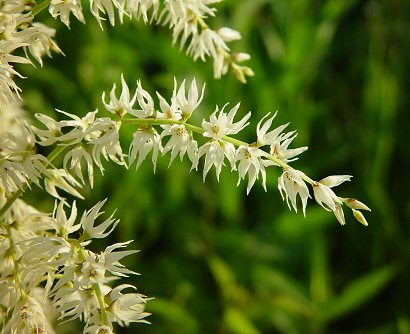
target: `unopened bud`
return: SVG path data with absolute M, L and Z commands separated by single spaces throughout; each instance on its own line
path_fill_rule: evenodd
M 364 210 L 371 211 L 371 209 L 365 205 L 365 204 L 361 202 L 356 199 L 352 198 L 347 198 L 345 201 L 346 205 L 351 208 L 354 209 L 360 210 Z
M 244 66 L 246 67 L 242 67 L 242 70 L 246 76 L 254 76 L 254 72 L 250 67 Z
M 241 36 L 239 32 L 230 28 L 224 27 L 221 28 L 217 30 L 217 32 L 222 38 L 225 42 L 229 42 L 241 39 Z
M 365 218 L 361 212 L 357 210 L 353 209 L 352 209 L 354 217 L 355 217 L 357 221 L 358 221 L 362 224 L 366 226 L 368 226 L 368 224 Z
M 241 66 L 234 66 L 234 64 L 233 64 L 232 68 L 235 76 L 240 82 L 245 84 L 247 82 L 244 74 L 243 69 Z
M 242 53 L 242 52 L 240 53 L 234 53 L 232 56 L 233 60 L 236 62 L 241 62 L 249 60 L 252 57 L 248 54 L 246 53 Z

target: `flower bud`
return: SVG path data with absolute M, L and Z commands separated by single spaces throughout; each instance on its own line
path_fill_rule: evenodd
M 352 209 L 354 217 L 362 224 L 366 226 L 368 226 L 368 224 L 365 218 L 361 212 L 357 210 L 353 209 Z
M 345 201 L 346 205 L 352 209 L 360 210 L 364 210 L 371 211 L 371 209 L 365 205 L 365 204 L 361 202 L 356 199 L 352 198 L 347 198 Z
M 221 28 L 217 30 L 217 32 L 222 38 L 225 42 L 229 42 L 241 39 L 241 36 L 239 32 L 230 28 L 224 27 Z
M 350 175 L 333 175 L 322 179 L 322 180 L 318 181 L 322 184 L 327 186 L 331 188 L 337 186 L 346 181 L 351 181 L 349 180 L 353 177 Z
M 233 60 L 236 62 L 241 62 L 249 60 L 252 57 L 248 54 L 246 53 L 242 53 L 242 52 L 240 53 L 234 53 L 232 56 Z

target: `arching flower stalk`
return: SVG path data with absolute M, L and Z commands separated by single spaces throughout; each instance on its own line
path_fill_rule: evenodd
M 333 188 L 350 179 L 349 175 L 329 176 L 319 181 L 315 181 L 299 170 L 290 165 L 308 147 L 289 148 L 296 135 L 295 131 L 286 132 L 287 124 L 271 128 L 276 114 L 272 118 L 268 115 L 261 119 L 256 128 L 256 141 L 252 144 L 248 144 L 232 137 L 249 125 L 250 112 L 237 121 L 236 116 L 239 110 L 239 103 L 230 109 L 227 104 L 221 109 L 217 107 L 208 120 L 203 120 L 200 127 L 189 123 L 191 115 L 199 106 L 203 97 L 203 88 L 199 90 L 195 78 L 191 83 L 189 89 L 185 90 L 185 81 L 179 86 L 176 81 L 173 94 L 169 102 L 158 93 L 159 111 L 153 98 L 138 81 L 135 93 L 131 94 L 125 81 L 122 77 L 122 95 L 117 99 L 114 85 L 108 103 L 103 93 L 104 106 L 111 113 L 116 115 L 116 120 L 109 117 L 98 117 L 98 109 L 81 118 L 63 111 L 60 112 L 71 119 L 56 122 L 43 115 L 36 115 L 37 119 L 44 124 L 47 129 L 39 129 L 32 126 L 22 128 L 28 133 L 25 137 L 33 146 L 36 142 L 45 146 L 56 144 L 66 148 L 63 174 L 51 165 L 47 158 L 37 154 L 28 152 L 17 152 L 5 155 L 1 158 L 0 163 L 3 167 L 0 171 L 4 189 L 9 194 L 17 190 L 23 190 L 23 185 L 33 182 L 39 185 L 39 174 L 43 175 L 48 183 L 57 172 L 63 181 L 54 185 L 73 194 L 71 187 L 75 188 L 85 183 L 82 165 L 86 166 L 89 183 L 93 186 L 94 164 L 103 172 L 102 158 L 113 161 L 119 165 L 130 166 L 136 161 L 137 170 L 147 157 L 151 156 L 154 172 L 159 157 L 171 151 L 170 165 L 178 154 L 182 160 L 187 154 L 191 163 L 191 169 L 198 169 L 199 160 L 204 157 L 203 176 L 205 180 L 211 168 L 215 167 L 218 182 L 223 167 L 228 163 L 231 170 L 238 172 L 238 184 L 248 176 L 248 193 L 261 175 L 263 186 L 266 190 L 267 169 L 271 166 L 281 168 L 283 172 L 278 181 L 278 189 L 290 208 L 298 211 L 298 196 L 305 216 L 308 201 L 311 197 L 310 186 L 314 198 L 323 208 L 334 213 L 341 224 L 345 223 L 342 207 L 346 203 L 360 223 L 367 224 L 358 210 L 370 209 L 356 200 L 337 196 Z M 123 152 L 119 138 L 120 128 L 127 125 L 137 126 L 127 156 Z M 16 147 L 30 147 L 29 143 L 15 143 L 17 137 L 8 137 L 6 143 Z M 6 166 L 13 164 L 12 172 Z M 54 197 L 60 198 L 53 190 Z M 26 160 L 32 163 L 26 164 Z

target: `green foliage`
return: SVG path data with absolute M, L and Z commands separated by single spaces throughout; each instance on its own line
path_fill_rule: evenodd
M 116 237 L 121 241 L 135 239 L 135 247 L 142 250 L 129 267 L 143 274 L 135 280 L 139 291 L 156 298 L 147 305 L 152 326 L 141 325 L 120 331 L 126 333 L 209 333 L 232 334 L 293 333 L 410 333 L 409 249 L 408 244 L 410 216 L 408 130 L 410 100 L 407 91 L 410 69 L 410 4 L 403 1 L 362 1 L 356 0 L 308 1 L 236 0 L 220 5 L 220 17 L 214 21 L 242 31 L 243 39 L 237 47 L 252 54 L 251 66 L 256 74 L 245 87 L 229 76 L 217 81 L 213 80 L 211 63 L 196 63 L 172 46 L 167 29 L 128 22 L 113 29 L 107 26 L 101 31 L 94 19 L 88 18 L 86 26 L 74 22 L 70 32 L 59 23 L 57 39 L 67 57 L 55 56 L 40 69 L 21 67 L 21 72 L 30 78 L 21 83 L 28 109 L 33 112 L 53 113 L 54 108 L 83 115 L 101 105 L 101 92 L 110 90 L 122 72 L 131 88 L 140 77 L 150 91 L 157 90 L 165 96 L 170 96 L 174 74 L 177 79 L 196 77 L 199 82 L 207 81 L 205 105 L 196 121 L 212 113 L 215 104 L 242 101 L 242 115 L 252 109 L 252 128 L 245 132 L 248 142 L 254 141 L 254 125 L 265 114 L 279 109 L 278 123 L 292 122 L 290 127 L 299 131 L 296 144 L 310 148 L 295 165 L 317 179 L 333 174 L 352 174 L 355 179 L 341 190 L 363 199 L 373 210 L 368 219 L 369 227 L 364 228 L 349 218 L 347 226 L 340 227 L 334 217 L 311 203 L 306 216 L 288 211 L 276 188 L 278 173 L 274 170 L 268 174 L 268 193 L 256 186 L 247 197 L 243 183 L 236 189 L 236 176 L 225 169 L 218 185 L 211 172 L 204 184 L 201 173 L 189 172 L 188 163 L 176 161 L 168 170 L 168 158 L 161 159 L 155 176 L 148 160 L 136 173 L 133 165 L 126 174 L 119 166 L 107 165 L 106 177 L 97 177 L 95 190 L 84 189 L 87 199 L 86 208 L 108 196 L 107 213 L 118 207 L 117 215 L 121 220 Z M 130 141 L 131 129 L 124 135 L 124 142 Z

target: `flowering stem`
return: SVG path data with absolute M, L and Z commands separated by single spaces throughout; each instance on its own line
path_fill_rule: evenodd
M 46 0 L 42 2 L 34 7 L 31 13 L 31 14 L 33 17 L 49 6 L 50 2 L 50 0 Z
M 26 183 L 23 187 L 23 189 L 20 189 L 13 194 L 7 201 L 4 205 L 4 206 L 0 208 L 0 217 L 4 215 L 6 212 L 16 200 L 18 198 L 22 195 L 27 188 L 28 187 L 28 183 Z M 66 148 L 68 146 L 57 146 L 47 157 L 47 159 L 50 163 L 54 161 Z
M 206 131 L 203 128 L 181 121 L 170 119 L 161 119 L 147 118 L 145 119 L 122 119 L 122 123 L 126 124 L 139 125 L 175 125 L 173 124 L 183 125 L 190 131 L 202 134 Z M 292 167 L 287 164 L 280 159 L 273 155 L 266 152 L 264 152 L 265 157 L 273 162 L 280 167 L 284 169 L 291 169 Z M 236 146 L 250 146 L 252 145 L 229 136 L 223 136 L 221 139 L 226 142 L 231 143 Z M 305 175 L 306 176 L 301 177 L 307 182 L 312 185 L 316 183 L 313 179 Z

